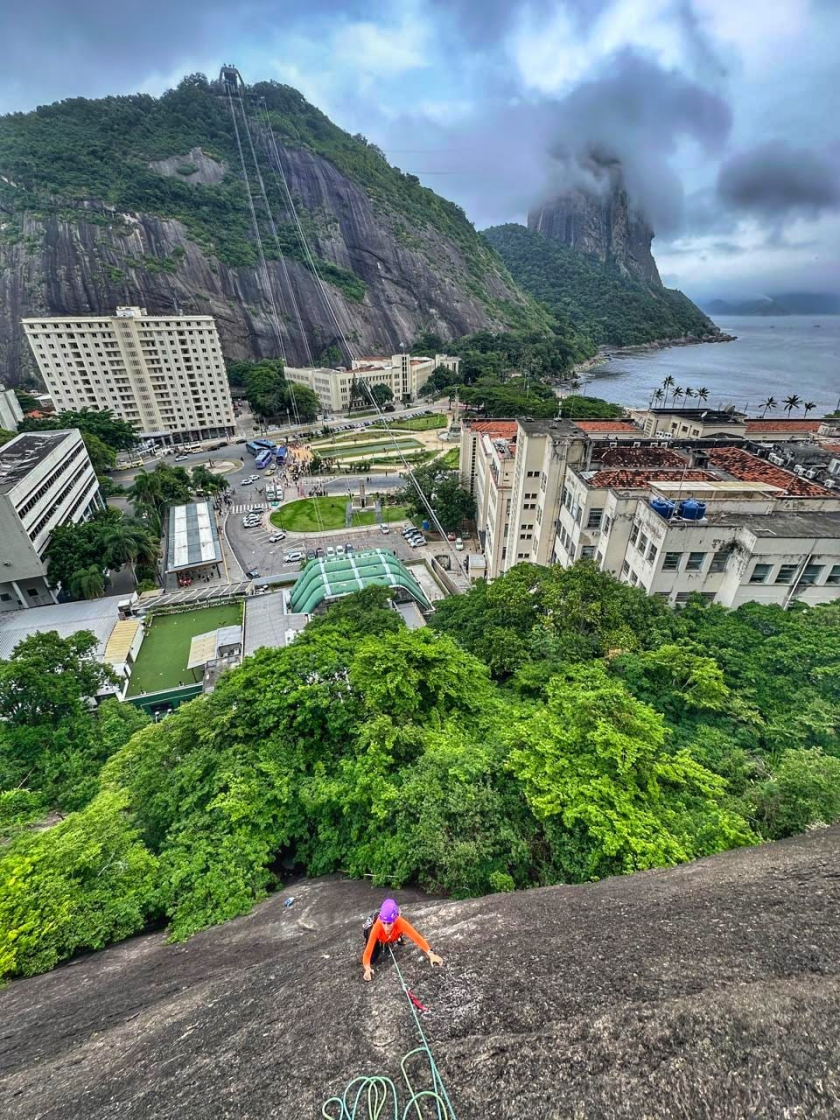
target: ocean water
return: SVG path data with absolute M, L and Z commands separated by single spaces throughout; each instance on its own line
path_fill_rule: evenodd
M 631 407 L 646 406 L 666 375 L 674 376 L 677 386 L 709 389 L 707 404 L 713 407 L 733 406 L 755 414 L 762 400 L 774 395 L 780 405 L 772 416 L 804 416 L 802 409 L 787 414 L 781 406 L 783 398 L 795 393 L 804 401 L 814 401 L 817 407 L 808 414 L 813 419 L 840 406 L 840 316 L 793 316 L 774 318 L 720 316 L 715 321 L 722 331 L 739 336 L 734 342 L 677 347 L 614 359 L 586 373 L 585 392 Z M 681 399 L 680 403 L 694 408 L 701 402 Z

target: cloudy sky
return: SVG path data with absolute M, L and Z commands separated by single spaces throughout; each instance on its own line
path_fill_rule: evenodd
M 840 291 L 840 0 L 285 0 L 146 0 L 140 5 L 114 0 L 0 0 L 0 20 L 6 48 L 0 87 L 0 113 L 27 109 L 59 98 L 135 92 L 159 93 L 193 70 L 215 75 L 223 61 L 236 64 L 247 82 L 272 78 L 295 86 L 339 124 L 378 143 L 394 163 L 461 205 L 479 228 L 503 221 L 524 221 L 529 207 L 569 183 L 586 180 L 585 155 L 593 150 L 622 158 L 633 197 L 658 231 L 654 249 L 664 280 L 699 299 L 801 290 Z

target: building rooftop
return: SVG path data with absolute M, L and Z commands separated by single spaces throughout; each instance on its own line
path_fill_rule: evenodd
M 708 521 L 713 524 L 737 525 L 748 529 L 757 536 L 771 538 L 791 538 L 836 539 L 840 538 L 840 511 L 811 511 L 777 510 L 769 514 L 747 513 L 713 513 L 708 516 Z
M 331 560 L 321 559 L 308 562 L 291 593 L 290 606 L 293 612 L 309 614 L 324 601 L 340 597 L 373 585 L 401 588 L 423 608 L 431 610 L 431 603 L 413 575 L 392 552 L 384 549 L 375 549 L 340 559 Z
M 790 496 L 807 497 L 831 497 L 831 492 L 817 484 L 803 479 L 789 471 L 774 465 L 744 450 L 732 447 L 709 448 L 707 452 L 710 464 L 725 471 L 733 477 L 746 481 L 762 482 L 778 487 Z
M 518 425 L 516 420 L 470 420 L 464 421 L 464 425 L 472 432 L 478 435 L 486 434 L 492 437 L 500 437 L 510 439 L 516 438 Z
M 817 432 L 824 422 L 820 419 L 788 418 L 769 419 L 764 418 L 760 419 L 746 419 L 746 435 L 776 432 L 801 432 L 806 433 Z
M 6 493 L 24 478 L 35 466 L 59 447 L 68 437 L 79 434 L 75 428 L 69 430 L 26 433 L 17 436 L 0 449 L 0 493 Z
M 111 664 L 115 665 L 124 664 L 139 629 L 144 625 L 139 618 L 129 618 L 117 621 L 112 630 L 104 650 L 104 660 Z
M 689 464 L 687 458 L 673 449 L 657 446 L 630 447 L 621 445 L 613 447 L 600 445 L 593 448 L 593 459 L 603 468 L 653 468 L 672 467 L 680 469 Z
M 243 647 L 243 657 L 249 656 L 261 648 L 282 648 L 290 644 L 299 632 L 303 630 L 309 620 L 309 616 L 304 613 L 291 613 L 285 610 L 282 592 L 263 595 L 249 596 L 245 603 L 245 617 Z
M 0 658 L 8 659 L 16 645 L 30 635 L 42 632 L 55 631 L 64 639 L 84 630 L 91 631 L 97 639 L 96 658 L 104 661 L 108 641 L 119 619 L 118 610 L 119 597 L 112 596 L 88 601 L 57 604 L 8 613 L 0 615 Z
M 677 470 L 649 469 L 609 469 L 581 472 L 581 476 L 590 487 L 601 489 L 645 489 L 652 482 L 664 482 L 685 483 L 695 481 L 714 481 L 716 476 L 708 471 L 696 469 Z
M 211 503 L 207 501 L 170 507 L 168 528 L 167 571 L 172 572 L 221 562 L 222 557 L 216 522 Z
M 577 422 L 570 419 L 545 418 L 535 419 L 527 418 L 516 421 L 526 434 L 530 436 L 549 435 L 556 438 L 573 436 L 580 430 Z
M 744 414 L 727 410 L 722 410 L 710 408 L 686 408 L 673 406 L 671 407 L 654 408 L 647 410 L 654 415 L 669 415 L 678 416 L 688 419 L 718 423 L 727 421 L 740 425 L 745 422 Z
M 588 433 L 604 432 L 609 433 L 625 433 L 639 436 L 643 434 L 642 430 L 636 425 L 629 421 L 610 419 L 583 419 L 572 421 L 577 427 Z

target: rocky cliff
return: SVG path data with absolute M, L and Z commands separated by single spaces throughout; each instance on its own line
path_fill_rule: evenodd
M 396 951 L 407 983 L 427 1008 L 421 1020 L 458 1117 L 508 1120 L 626 1118 L 741 1120 L 745 1117 L 835 1119 L 840 1091 L 840 935 L 838 929 L 840 829 L 835 827 L 775 844 L 729 852 L 670 870 L 646 872 L 583 886 L 543 888 L 464 901 L 435 902 L 409 890 L 399 894 L 407 916 L 445 960 L 443 969 L 432 969 L 410 945 Z M 255 908 L 254 913 L 200 933 L 183 945 L 167 945 L 162 933 L 141 936 L 33 979 L 14 981 L 0 996 L 0 1101 L 7 1120 L 221 1120 L 228 1117 L 300 1120 L 322 1115 L 321 1103 L 359 1075 L 389 1075 L 400 1087 L 400 1117 L 406 1103 L 398 1062 L 417 1042 L 415 1028 L 392 964 L 379 965 L 371 985 L 361 980 L 362 920 L 383 898 L 366 883 L 335 877 L 298 883 Z M 409 1067 L 419 1090 L 427 1085 L 422 1062 Z M 354 1117 L 367 1120 L 375 1114 L 362 1098 Z M 440 1115 L 428 1098 L 423 1116 Z M 381 1117 L 398 1115 L 390 1102 Z
M 151 313 L 171 313 L 175 308 L 216 316 L 227 358 L 285 355 L 290 363 L 303 364 L 340 340 L 333 314 L 351 343 L 362 351 L 397 351 L 425 328 L 449 338 L 479 329 L 545 321 L 533 302 L 523 295 L 459 209 L 390 166 L 374 147 L 339 130 L 295 91 L 268 82 L 253 89 L 267 100 L 261 116 L 251 95 L 245 102 L 279 240 L 258 197 L 255 201 L 269 268 L 260 270 L 229 110 L 217 88 L 199 75 L 157 100 L 146 96 L 71 101 L 0 119 L 0 380 L 14 385 L 34 369 L 20 326 L 21 316 L 100 313 L 125 303 L 145 305 Z M 318 269 L 327 283 L 328 308 L 303 249 L 280 187 L 270 129 Z M 272 311 L 273 302 L 280 312 L 280 338 Z M 293 308 L 292 293 L 300 308 L 300 322 Z M 254 163 L 248 173 L 257 186 Z
M 543 204 L 531 211 L 528 216 L 528 227 L 546 237 L 606 262 L 614 262 L 623 271 L 647 283 L 662 286 L 651 248 L 654 232 L 643 216 L 630 202 L 619 163 L 592 162 L 588 168 L 591 188 L 578 187 Z

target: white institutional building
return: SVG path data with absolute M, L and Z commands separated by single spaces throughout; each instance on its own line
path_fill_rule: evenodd
M 234 416 L 224 360 L 214 318 L 206 315 L 149 316 L 143 307 L 117 307 L 115 316 L 70 316 L 23 319 L 23 325 L 41 374 L 57 410 L 108 409 L 135 428 L 139 436 L 163 444 L 229 436 L 234 433 Z
M 55 598 L 47 583 L 43 557 L 55 527 L 85 520 L 96 510 L 104 507 L 95 473 L 79 430 L 23 433 L 0 448 L 0 613 L 53 603 Z
M 395 401 L 408 403 L 416 398 L 436 367 L 443 365 L 457 372 L 461 358 L 440 354 L 430 357 L 414 356 L 404 353 L 384 357 L 365 357 L 353 361 L 351 369 L 315 368 L 286 368 L 285 375 L 288 381 L 307 386 L 315 392 L 324 411 L 336 413 L 347 411 L 355 396 L 363 396 L 362 381 L 371 387 L 382 384 L 390 389 Z
M 840 598 L 840 494 L 829 479 L 823 486 L 744 449 L 726 445 L 673 447 L 670 440 L 651 439 L 627 421 L 518 420 L 463 421 L 461 436 L 460 483 L 474 495 L 486 578 L 492 579 L 521 562 L 570 565 L 581 559 L 678 607 L 694 593 L 731 608 L 749 600 L 786 606 L 795 601 L 815 604 Z

